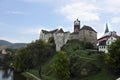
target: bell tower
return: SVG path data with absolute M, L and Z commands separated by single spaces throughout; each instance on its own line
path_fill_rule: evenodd
M 74 32 L 79 32 L 80 28 L 80 21 L 78 19 L 74 21 Z

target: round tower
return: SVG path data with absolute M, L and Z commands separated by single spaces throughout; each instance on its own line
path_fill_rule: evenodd
M 80 28 L 80 21 L 78 19 L 74 21 L 74 32 L 79 32 Z

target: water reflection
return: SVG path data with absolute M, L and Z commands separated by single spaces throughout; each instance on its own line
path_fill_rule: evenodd
M 24 77 L 21 75 L 12 71 L 13 70 L 7 69 L 0 69 L 0 80 L 26 80 L 25 77 Z

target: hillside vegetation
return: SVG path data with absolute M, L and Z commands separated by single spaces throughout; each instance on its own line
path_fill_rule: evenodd
M 71 40 L 73 41 L 68 41 L 68 43 L 67 44 L 63 46 L 62 50 L 66 52 L 69 56 L 70 60 L 70 76 L 71 80 L 115 80 L 116 78 L 116 76 L 112 75 L 106 68 L 104 57 L 104 54 L 101 54 L 95 51 L 87 50 L 84 49 L 83 43 L 78 41 L 79 40 Z M 42 67 L 43 71 L 42 72 L 44 79 L 45 80 L 57 80 L 55 76 L 55 74 L 52 69 L 52 67 L 51 67 L 55 60 L 57 56 L 57 53 L 56 55 L 50 58 L 49 61 L 46 62 Z
M 110 69 L 109 69 L 107 64 L 109 60 L 109 54 L 108 56 L 108 60 L 106 60 L 106 57 L 107 55 L 103 53 L 99 53 L 93 48 L 90 47 L 93 46 L 89 43 L 81 42 L 77 40 L 71 40 L 69 41 L 63 46 L 61 51 L 57 52 L 55 52 L 55 46 L 54 39 L 51 38 L 48 42 L 47 44 L 46 42 L 39 40 L 33 42 L 24 48 L 23 48 L 18 51 L 17 52 L 14 58 L 14 62 L 15 68 L 18 72 L 19 71 L 25 72 L 26 71 L 31 73 L 44 80 L 114 80 L 119 77 L 117 76 L 116 76 L 110 72 L 111 67 Z M 25 65 L 20 65 L 23 64 Z M 111 64 L 109 65 L 111 66 Z

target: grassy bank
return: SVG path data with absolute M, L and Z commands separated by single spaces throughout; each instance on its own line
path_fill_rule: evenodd
M 38 78 L 38 77 L 31 73 L 27 72 L 24 72 L 21 74 L 27 78 L 27 80 L 41 80 L 39 79 Z
M 53 77 L 53 73 L 49 74 L 51 75 L 42 74 L 42 80 L 56 80 L 54 76 Z M 39 77 L 38 71 L 34 69 L 33 70 L 29 70 L 28 72 L 35 75 L 37 77 Z
M 117 77 L 111 74 L 106 70 L 103 70 L 101 71 L 95 75 L 92 75 L 82 79 L 83 80 L 116 80 Z

